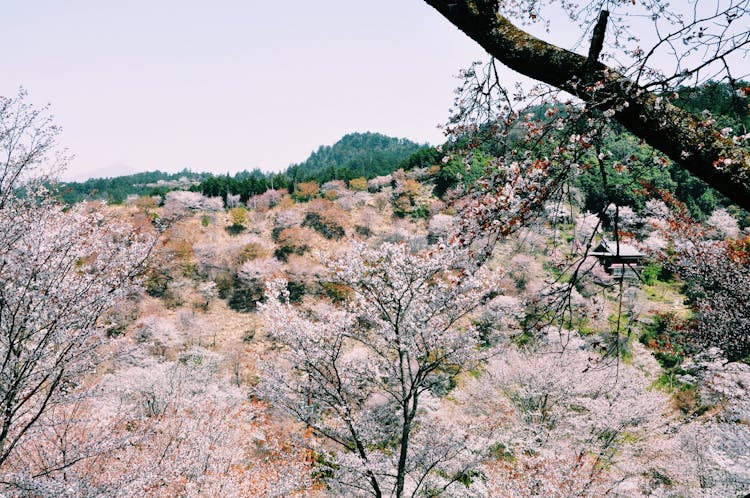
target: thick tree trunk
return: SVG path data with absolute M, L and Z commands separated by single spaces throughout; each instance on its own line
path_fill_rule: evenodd
M 456 26 L 477 42 L 492 56 L 517 72 L 575 95 L 591 105 L 616 110 L 614 117 L 630 131 L 745 209 L 750 211 L 750 154 L 733 143 L 732 139 L 722 136 L 721 132 L 693 115 L 674 106 L 664 99 L 639 87 L 623 75 L 599 63 L 541 40 L 517 28 L 498 12 L 497 0 L 424 0 Z M 594 90 L 592 83 L 596 80 L 604 80 L 604 88 Z

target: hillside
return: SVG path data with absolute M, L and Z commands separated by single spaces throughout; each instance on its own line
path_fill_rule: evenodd
M 357 285 L 376 296 L 387 311 L 389 286 L 412 285 L 421 270 L 428 276 L 402 311 L 409 315 L 407 323 L 432 325 L 445 304 L 450 312 L 468 296 L 461 289 L 468 276 L 454 281 L 457 261 L 437 243 L 461 223 L 461 214 L 431 194 L 433 177 L 416 179 L 396 170 L 391 181 L 355 191 L 339 181 L 305 198 L 273 190 L 274 202 L 252 202 L 226 211 L 219 199 L 183 191 L 168 193 L 161 207 L 149 200 L 105 209 L 139 225 L 163 228 L 145 279 L 145 295 L 132 295 L 107 317 L 105 350 L 118 352 L 86 380 L 102 394 L 78 408 L 91 434 L 101 433 L 121 443 L 71 469 L 65 478 L 101 491 L 117 487 L 123 497 L 149 488 L 149 496 L 272 496 L 349 496 L 347 465 L 356 473 L 359 465 L 346 446 L 321 429 L 338 429 L 336 415 L 318 418 L 321 430 L 305 430 L 307 417 L 286 404 L 295 400 L 303 406 L 325 402 L 330 389 L 309 394 L 307 381 L 289 386 L 310 363 L 321 372 L 342 372 L 347 396 L 341 399 L 374 431 L 365 450 L 387 470 L 399 443 L 387 403 L 392 383 L 385 375 L 394 358 L 380 309 L 367 317 L 347 315 L 353 307 L 368 305 L 354 294 Z M 575 247 L 592 234 L 593 216 L 568 206 L 497 244 L 481 272 L 493 289 L 432 340 L 422 335 L 412 363 L 428 362 L 455 347 L 462 354 L 427 372 L 409 451 L 422 459 L 434 458 L 433 448 L 452 451 L 450 458 L 425 468 L 432 482 L 451 485 L 449 496 L 540 496 L 540 490 L 564 490 L 544 496 L 688 496 L 701 484 L 719 497 L 736 494 L 750 479 L 739 463 L 748 444 L 747 417 L 747 365 L 736 363 L 705 367 L 686 358 L 677 321 L 690 313 L 682 304 L 681 285 L 654 263 L 644 273 L 645 283 L 629 285 L 623 295 L 613 278 L 596 267 L 570 291 L 568 307 L 574 315 L 555 316 L 552 278 L 560 278 L 560 262 L 575 255 Z M 633 219 L 634 234 L 646 243 L 659 237 L 658 219 Z M 623 298 L 627 334 L 613 325 Z M 713 453 L 701 455 L 694 450 L 697 441 L 711 441 Z M 274 301 L 265 290 L 275 284 L 287 301 Z M 373 287 L 367 283 L 382 272 L 390 276 Z M 438 341 L 438 348 L 421 355 L 428 340 Z M 25 460 L 17 472 L 39 464 Z M 341 283 L 352 271 L 355 279 Z M 87 444 L 100 444 L 92 435 Z
M 71 204 L 87 199 L 105 200 L 112 204 L 120 204 L 133 195 L 163 195 L 170 190 L 188 190 L 199 191 L 206 195 L 222 197 L 225 201 L 228 194 L 239 195 L 244 203 L 252 195 L 261 194 L 270 189 L 287 188 L 299 181 L 315 181 L 321 183 L 336 179 L 348 180 L 358 177 L 371 178 L 391 173 L 400 167 L 407 169 L 419 166 L 428 166 L 437 162 L 437 156 L 432 148 L 427 145 L 421 145 L 407 139 L 390 137 L 379 133 L 349 133 L 332 145 L 322 145 L 302 163 L 292 165 L 283 173 L 264 173 L 257 169 L 252 171 L 242 171 L 233 175 L 215 175 L 208 173 L 198 173 L 187 170 L 172 174 L 159 171 L 146 172 L 109 178 L 95 178 L 80 182 L 64 182 L 59 185 L 60 196 L 66 203 Z
M 13 481 L 54 491 L 39 496 L 133 496 L 149 489 L 148 496 L 356 496 L 364 473 L 373 472 L 389 487 L 401 471 L 410 494 L 432 496 L 697 496 L 740 496 L 749 486 L 750 409 L 746 298 L 750 285 L 750 236 L 740 212 L 708 202 L 699 205 L 704 220 L 693 220 L 666 195 L 657 198 L 632 189 L 635 178 L 620 166 L 611 170 L 620 205 L 587 212 L 598 201 L 596 185 L 580 181 L 567 195 L 541 205 L 539 215 L 495 240 L 475 229 L 492 198 L 437 196 L 449 188 L 472 184 L 492 161 L 486 148 L 475 148 L 468 163 L 458 154 L 423 147 L 407 154 L 410 143 L 373 134 L 352 134 L 283 173 L 242 172 L 232 176 L 168 175 L 158 172 L 104 180 L 91 197 L 134 189 L 145 193 L 116 206 L 93 202 L 54 212 L 55 241 L 86 216 L 92 216 L 85 233 L 110 236 L 105 244 L 48 252 L 65 255 L 72 276 L 98 279 L 110 250 L 142 249 L 150 254 L 140 287 L 131 286 L 98 321 L 91 354 L 101 355 L 94 370 L 80 362 L 77 382 L 54 409 L 72 418 L 76 430 L 58 436 L 42 431 L 30 433 L 6 468 Z M 642 145 L 619 133 L 601 142 L 615 159 L 630 155 L 648 168 L 646 178 L 672 192 L 667 171 L 651 165 Z M 54 460 L 78 461 L 59 478 L 43 474 Z M 37 247 L 34 230 L 23 230 L 23 252 Z M 57 288 L 36 293 L 48 306 L 56 304 Z M 120 224 L 133 226 L 133 239 L 123 238 Z M 518 219 L 492 219 L 501 230 Z M 410 464 L 410 471 L 393 458 L 398 453 Z
M 312 180 L 349 179 L 362 176 L 368 178 L 389 174 L 400 166 L 401 162 L 421 149 L 428 146 L 416 143 L 404 138 L 394 138 L 377 133 L 368 132 L 347 134 L 331 146 L 321 146 L 301 163 L 293 165 L 287 170 L 287 175 L 300 180 Z

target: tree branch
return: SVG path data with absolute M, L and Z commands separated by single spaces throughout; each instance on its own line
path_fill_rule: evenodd
M 597 23 L 594 28 L 593 32 L 587 60 L 587 68 L 590 75 L 595 67 L 595 64 L 598 60 L 603 47 L 606 31 L 607 22 L 609 14 L 608 10 L 601 10 Z
M 740 206 L 750 211 L 750 153 L 736 144 L 713 126 L 690 113 L 674 106 L 668 100 L 648 91 L 617 71 L 598 62 L 592 61 L 593 71 L 587 71 L 589 59 L 541 40 L 518 28 L 498 12 L 496 0 L 424 0 L 451 22 L 483 47 L 491 55 L 510 68 L 522 74 L 575 95 L 588 104 L 603 109 L 615 109 L 614 118 L 633 133 Z M 596 79 L 602 79 L 605 88 L 596 88 Z

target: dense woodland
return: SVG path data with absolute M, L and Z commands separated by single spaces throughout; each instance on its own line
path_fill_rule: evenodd
M 531 38 L 507 19 L 537 20 L 537 3 L 428 0 L 437 10 L 498 58 L 464 69 L 443 145 L 432 147 L 373 133 L 352 133 L 281 173 L 248 172 L 219 176 L 184 171 L 173 175 L 157 172 L 61 185 L 49 173 L 59 131 L 48 109 L 32 105 L 24 93 L 0 101 L 0 495 L 21 497 L 200 496 L 623 497 L 746 496 L 750 487 L 750 225 L 745 198 L 750 86 L 738 79 L 703 79 L 687 85 L 690 69 L 681 69 L 678 79 L 638 69 L 610 71 L 599 62 L 609 12 L 592 5 L 572 12 L 590 24 L 592 44 L 588 59 Z M 668 42 L 711 44 L 713 24 L 726 22 L 719 40 L 747 10 L 740 1 L 703 20 L 664 38 Z M 498 59 L 552 86 L 511 96 L 498 79 Z M 534 73 L 536 54 L 567 76 Z M 716 44 L 716 57 L 729 69 L 723 43 Z

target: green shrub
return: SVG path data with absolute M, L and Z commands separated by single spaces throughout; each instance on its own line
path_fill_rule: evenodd
M 653 263 L 651 263 L 643 268 L 641 275 L 644 285 L 652 285 L 658 280 L 661 273 L 661 266 Z
M 282 231 L 287 227 L 281 226 L 276 226 L 272 229 L 271 234 L 272 239 L 274 242 L 278 241 L 279 236 Z
M 217 291 L 219 298 L 224 299 L 228 298 L 234 286 L 234 278 L 231 274 L 227 273 L 221 273 L 216 277 L 215 282 L 217 286 Z
M 281 231 L 277 237 L 278 246 L 274 252 L 274 257 L 280 261 L 286 262 L 289 255 L 293 254 L 302 255 L 310 249 L 306 242 L 307 242 L 309 234 L 305 230 L 298 227 L 291 227 Z
M 276 259 L 283 262 L 287 262 L 289 255 L 293 254 L 302 255 L 308 250 L 308 246 L 298 246 L 282 245 L 274 250 L 273 254 Z
M 515 461 L 515 457 L 514 452 L 503 443 L 498 442 L 494 444 L 489 447 L 489 454 L 496 459 L 499 460 L 511 463 Z
M 310 227 L 315 230 L 327 239 L 333 239 L 337 240 L 343 238 L 345 234 L 343 227 L 342 227 L 332 220 L 324 216 L 317 212 L 308 212 L 305 217 L 302 226 Z
M 687 324 L 673 313 L 656 314 L 652 323 L 644 327 L 639 340 L 643 344 L 654 350 L 654 356 L 664 369 L 671 369 L 681 364 L 686 355 L 693 353 L 694 349 L 688 342 Z
M 486 348 L 496 344 L 500 339 L 493 324 L 485 320 L 478 320 L 473 322 L 479 334 L 479 347 Z
M 159 270 L 153 268 L 148 271 L 144 284 L 146 292 L 149 296 L 160 298 L 166 298 L 169 291 L 168 288 L 172 278 L 166 271 Z
M 430 214 L 428 206 L 420 204 L 416 206 L 412 209 L 410 214 L 412 218 L 419 219 L 424 218 L 428 218 Z
M 241 233 L 246 229 L 244 226 L 240 225 L 230 225 L 225 228 L 227 232 L 231 235 L 237 235 Z
M 372 235 L 372 231 L 369 227 L 360 225 L 356 225 L 354 228 L 356 234 L 361 236 L 364 237 L 369 237 Z
M 258 303 L 264 301 L 264 286 L 262 282 L 254 282 L 249 284 L 239 284 L 233 289 L 228 301 L 228 306 L 232 309 L 239 312 L 252 312 L 256 311 Z
M 293 303 L 299 302 L 306 293 L 306 288 L 304 284 L 305 283 L 292 281 L 290 280 L 287 284 L 287 289 L 289 293 L 289 301 Z

